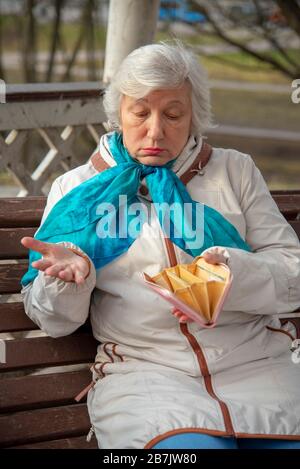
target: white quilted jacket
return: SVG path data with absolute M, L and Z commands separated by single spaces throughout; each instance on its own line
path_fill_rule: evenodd
M 79 286 L 40 273 L 34 282 L 23 289 L 25 309 L 29 317 L 51 336 L 56 337 L 70 334 L 82 324 L 90 312 L 94 335 L 101 342 L 96 359 L 99 379 L 87 398 L 89 410 L 100 448 L 148 448 L 167 436 L 192 429 L 201 433 L 224 436 L 300 439 L 300 366 L 291 360 L 290 344 L 296 333 L 293 324 L 288 323 L 282 328 L 278 316 L 294 311 L 300 304 L 300 248 L 297 236 L 278 210 L 260 173 L 249 156 L 236 151 L 215 148 L 202 176 L 198 174 L 186 185 L 192 198 L 217 209 L 236 227 L 241 235 L 253 249 L 252 254 L 232 248 L 227 248 L 228 262 L 234 277 L 232 289 L 215 328 L 203 329 L 194 323 L 182 326 L 170 312 L 170 305 L 142 283 L 141 271 L 153 275 L 174 262 L 183 263 L 190 262 L 192 258 L 173 245 L 168 249 L 162 237 L 150 236 L 160 230 L 157 220 L 144 225 L 142 234 L 125 254 L 98 272 L 93 267 L 84 284 Z M 50 191 L 44 217 L 60 198 L 77 185 L 96 174 L 96 170 L 90 162 L 57 178 Z M 192 162 L 188 160 L 177 174 L 181 175 Z

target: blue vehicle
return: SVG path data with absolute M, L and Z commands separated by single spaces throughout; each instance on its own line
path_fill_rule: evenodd
M 189 2 L 186 0 L 178 0 L 176 1 L 161 1 L 159 13 L 159 20 L 168 22 L 177 21 L 183 22 L 191 24 L 200 23 L 204 23 L 206 20 L 205 16 L 197 12 L 193 11 L 189 9 Z

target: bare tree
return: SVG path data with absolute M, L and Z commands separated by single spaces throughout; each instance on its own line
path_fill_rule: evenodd
M 213 2 L 206 0 L 191 0 L 190 4 L 194 9 L 204 15 L 208 22 L 212 27 L 214 33 L 224 41 L 258 60 L 263 63 L 269 64 L 273 68 L 292 79 L 300 77 L 300 63 L 293 58 L 290 53 L 287 46 L 283 44 L 278 34 L 278 28 L 274 28 L 274 26 L 270 20 L 270 9 L 266 7 L 266 1 L 258 0 L 249 0 L 247 3 L 252 5 L 254 14 L 249 18 L 237 18 L 231 10 L 227 8 L 217 0 Z M 275 0 L 269 2 L 269 5 L 277 6 L 278 11 L 286 23 L 292 33 L 300 38 L 300 8 L 297 0 Z M 247 42 L 238 39 L 231 34 L 231 31 L 242 26 L 247 29 L 250 35 L 257 40 L 259 38 L 269 42 L 269 47 L 267 51 L 261 51 L 251 45 L 251 41 Z
M 295 0 L 276 0 L 276 2 L 279 7 L 287 20 L 290 27 L 300 36 L 300 8 L 299 1 Z
M 96 70 L 95 49 L 95 27 L 94 22 L 93 13 L 95 9 L 95 4 L 94 0 L 88 0 L 87 23 L 87 30 L 86 45 L 87 57 L 88 79 L 92 81 L 96 81 Z
M 90 0 L 86 0 L 86 2 L 82 10 L 81 15 L 81 27 L 71 54 L 71 56 L 66 66 L 65 72 L 62 81 L 66 81 L 70 80 L 71 75 L 73 66 L 76 61 L 77 56 L 83 44 L 86 37 L 89 26 L 90 16 Z
M 27 0 L 27 8 L 25 32 L 24 44 L 23 53 L 23 62 L 26 82 L 36 82 L 36 69 L 35 65 L 36 61 L 36 23 L 34 15 L 35 0 Z
M 81 4 L 81 15 L 79 29 L 74 41 L 70 49 L 70 38 L 64 35 L 63 12 L 68 4 L 68 0 L 52 0 L 43 6 L 54 6 L 55 10 L 55 15 L 52 22 L 49 43 L 48 59 L 43 76 L 39 73 L 40 69 L 38 61 L 42 55 L 38 53 L 40 50 L 40 41 L 42 28 L 39 22 L 40 16 L 46 9 L 39 9 L 40 5 L 37 0 L 25 0 L 25 5 L 24 14 L 10 15 L 13 21 L 5 21 L 5 16 L 0 14 L 0 79 L 10 78 L 3 59 L 4 54 L 9 52 L 4 50 L 6 34 L 13 36 L 17 43 L 17 50 L 21 52 L 21 61 L 19 71 L 20 75 L 26 83 L 40 81 L 52 82 L 55 74 L 55 66 L 57 62 L 57 55 L 58 51 L 62 52 L 65 69 L 60 79 L 62 81 L 69 81 L 72 75 L 72 71 L 77 60 L 80 51 L 86 50 L 86 66 L 88 79 L 93 80 L 97 80 L 96 51 L 96 27 L 94 16 L 99 4 L 99 0 L 84 0 Z
M 2 60 L 3 54 L 3 27 L 2 29 L 3 16 L 2 18 L 0 14 L 0 78 L 4 80 L 5 80 L 5 74 L 3 64 L 3 58 Z
M 51 47 L 50 56 L 49 60 L 48 67 L 45 79 L 46 82 L 50 82 L 52 79 L 53 67 L 55 60 L 55 55 L 58 47 L 60 43 L 60 37 L 61 15 L 62 11 L 65 1 L 66 0 L 55 0 L 55 9 L 56 13 L 55 18 L 51 40 Z

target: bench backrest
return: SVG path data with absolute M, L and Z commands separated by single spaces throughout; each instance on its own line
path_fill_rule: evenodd
M 25 314 L 20 295 L 20 280 L 28 267 L 27 250 L 19 243 L 22 236 L 33 236 L 40 222 L 46 201 L 46 197 L 0 198 L 0 334 L 9 338 L 0 344 L 0 356 L 6 355 L 6 362 L 0 365 L 1 376 L 0 409 L 0 447 L 61 448 L 96 448 L 95 438 L 88 444 L 86 438 L 90 425 L 85 402 L 75 403 L 74 398 L 91 380 L 89 366 L 94 360 L 97 344 L 92 336 L 89 324 L 85 325 L 70 336 L 54 339 L 38 333 L 39 329 Z M 283 214 L 293 227 L 300 238 L 300 191 L 276 191 L 273 196 Z M 84 369 L 72 371 L 70 365 L 84 364 Z M 63 371 L 56 367 L 70 367 Z
M 94 362 L 97 343 L 92 336 L 88 323 L 70 336 L 55 339 L 45 336 L 32 337 L 39 328 L 26 316 L 20 296 L 20 279 L 27 270 L 28 262 L 27 258 L 28 252 L 20 243 L 22 236 L 33 236 L 40 223 L 46 201 L 46 197 L 0 198 L 0 334 L 10 339 L 1 344 L 0 354 L 5 356 L 5 363 L 0 364 L 1 377 L 0 408 L 0 447 L 12 447 L 26 445 L 31 447 L 76 448 L 92 448 L 97 446 L 94 439 L 89 443 L 85 442 L 90 425 L 85 402 L 76 403 L 73 398 L 92 380 L 88 365 Z M 76 365 L 85 364 L 80 371 L 62 371 L 56 367 Z M 46 368 L 49 373 L 32 375 Z

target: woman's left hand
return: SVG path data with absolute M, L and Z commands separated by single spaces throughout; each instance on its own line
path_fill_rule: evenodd
M 192 322 L 193 320 L 187 316 L 181 311 L 178 309 L 174 307 L 172 311 L 172 314 L 179 319 L 179 323 L 183 323 Z
M 203 253 L 203 257 L 207 263 L 216 264 L 224 263 L 225 265 L 227 262 L 227 257 L 223 254 L 224 250 L 221 248 L 216 248 L 210 252 Z M 174 307 L 172 313 L 175 317 L 177 317 L 180 323 L 194 322 L 193 321 L 193 320 L 187 316 L 181 311 Z
M 204 260 L 208 263 L 215 264 L 221 264 L 219 263 L 227 264 L 228 257 L 225 256 L 224 252 L 224 248 L 221 248 L 217 247 L 209 251 L 204 253 L 203 256 Z

